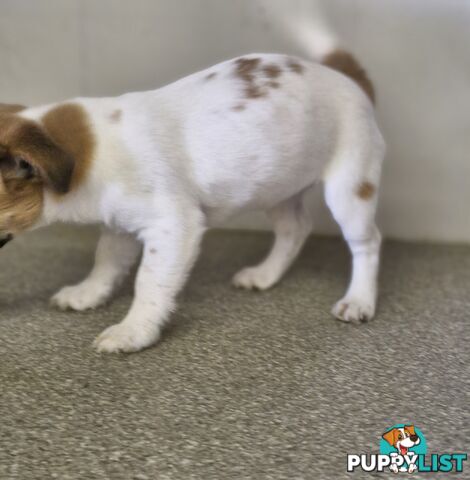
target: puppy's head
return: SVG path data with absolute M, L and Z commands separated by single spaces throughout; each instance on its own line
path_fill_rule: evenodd
M 420 443 L 419 437 L 416 433 L 413 425 L 406 425 L 401 428 L 394 428 L 390 430 L 383 435 L 383 439 L 387 441 L 390 445 L 396 448 L 401 455 L 405 455 L 408 453 L 408 449 Z
M 58 194 L 63 194 L 69 191 L 75 162 L 74 157 L 59 144 L 55 140 L 43 125 L 38 122 L 23 118 L 19 114 L 21 107 L 0 105 L 0 247 L 4 245 L 18 233 L 31 228 L 42 214 L 44 190 L 48 189 Z

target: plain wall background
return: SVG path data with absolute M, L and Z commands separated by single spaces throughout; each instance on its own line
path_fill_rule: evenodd
M 379 224 L 386 235 L 396 238 L 470 242 L 470 42 L 470 2 L 465 0 L 326 0 L 321 3 L 329 22 L 348 48 L 354 52 L 370 73 L 378 92 L 378 118 L 388 145 L 379 212 Z M 129 91 L 156 88 L 187 74 L 233 56 L 254 51 L 274 51 L 305 55 L 299 43 L 287 36 L 280 25 L 287 18 L 314 18 L 318 12 L 314 0 L 62 0 L 0 0 L 0 102 L 21 102 L 34 105 L 81 95 L 90 96 L 115 95 Z M 324 205 L 320 190 L 311 198 L 317 232 L 328 233 L 338 231 Z M 254 214 L 235 220 L 230 226 L 261 228 L 268 225 L 262 216 Z

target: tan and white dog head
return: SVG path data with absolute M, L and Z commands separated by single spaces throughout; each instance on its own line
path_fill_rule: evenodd
M 416 433 L 413 425 L 405 425 L 404 427 L 398 428 L 394 428 L 386 432 L 382 437 L 385 440 L 392 446 L 397 449 L 398 453 L 401 455 L 406 455 L 409 449 L 416 445 L 420 443 L 419 437 Z
M 92 143 L 91 137 L 84 113 L 78 105 L 67 104 L 54 108 L 41 117 L 39 121 L 23 117 L 21 113 L 26 108 L 21 106 L 0 104 L 0 247 L 4 246 L 13 236 L 34 226 L 42 214 L 45 189 L 59 196 L 68 192 L 80 178 L 84 165 L 91 155 Z

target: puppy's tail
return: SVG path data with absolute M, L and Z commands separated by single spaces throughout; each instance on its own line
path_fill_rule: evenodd
M 341 47 L 339 40 L 328 25 L 322 13 L 318 11 L 315 16 L 315 18 L 305 19 L 298 18 L 286 24 L 289 36 L 305 51 L 307 55 L 326 66 L 338 71 L 349 77 L 358 84 L 374 104 L 375 102 L 375 94 L 373 85 L 365 70 L 351 53 Z

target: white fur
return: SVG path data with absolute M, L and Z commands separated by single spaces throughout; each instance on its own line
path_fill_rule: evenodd
M 46 192 L 44 213 L 38 226 L 60 221 L 105 224 L 106 231 L 98 247 L 95 266 L 90 276 L 79 285 L 61 290 L 51 301 L 59 307 L 81 310 L 95 307 L 105 302 L 138 255 L 139 245 L 143 243 L 143 256 L 137 277 L 133 304 L 124 320 L 104 331 L 94 343 L 99 352 L 135 351 L 151 345 L 158 339 L 162 326 L 175 306 L 175 297 L 184 284 L 197 254 L 201 238 L 205 230 L 243 211 L 261 209 L 269 212 L 274 222 L 276 237 L 272 251 L 262 264 L 242 270 L 233 278 L 236 286 L 265 289 L 277 282 L 294 260 L 311 228 L 311 221 L 303 204 L 304 193 L 320 181 L 324 181 L 327 202 L 342 229 L 353 256 L 353 276 L 348 292 L 332 310 L 337 317 L 347 321 L 372 317 L 375 311 L 376 289 L 380 236 L 374 222 L 377 196 L 365 201 L 357 196 L 357 188 L 364 180 L 378 186 L 384 149 L 382 138 L 377 128 L 371 103 L 353 81 L 321 65 L 300 60 L 305 70 L 300 74 L 288 70 L 286 56 L 257 54 L 245 58 L 261 58 L 261 65 L 276 64 L 284 70 L 277 80 L 280 88 L 268 88 L 267 97 L 245 99 L 245 81 L 235 75 L 235 60 L 229 60 L 155 91 L 127 94 L 117 98 L 75 99 L 89 114 L 97 142 L 92 168 L 84 185 L 60 199 Z M 55 105 L 25 110 L 23 116 L 36 119 Z M 113 112 L 118 109 L 123 112 L 120 122 L 111 121 Z M 261 87 L 269 80 L 255 76 Z M 239 111 L 232 109 L 241 103 L 246 109 Z M 205 78 L 215 72 L 215 78 Z

